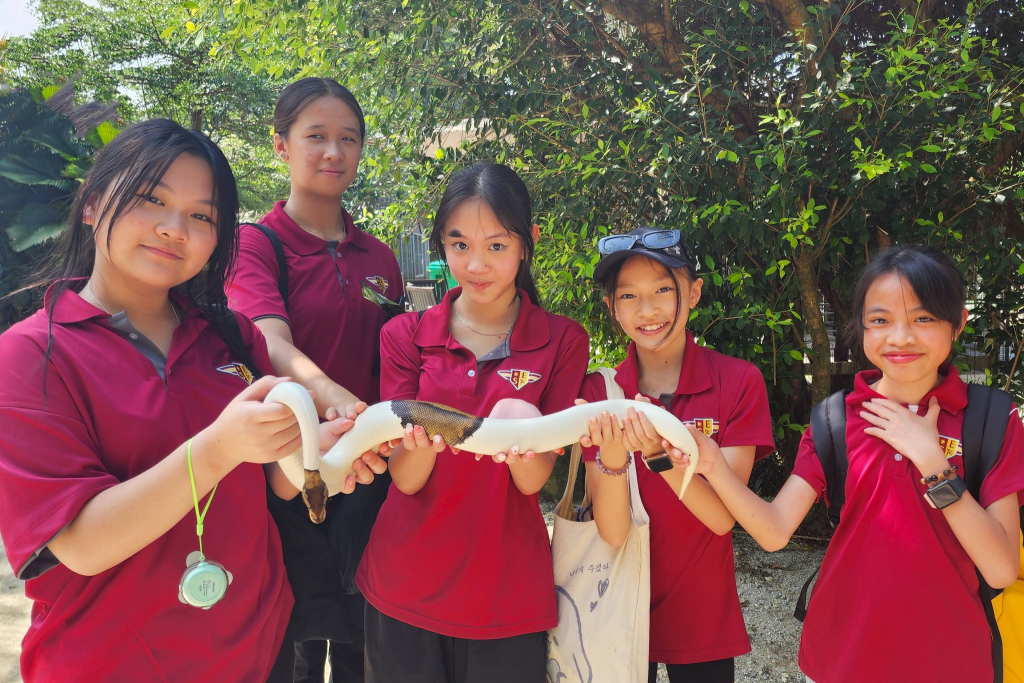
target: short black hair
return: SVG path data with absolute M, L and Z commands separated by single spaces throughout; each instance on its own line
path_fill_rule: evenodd
M 962 273 L 948 257 L 936 248 L 925 245 L 891 247 L 877 253 L 861 273 L 853 293 L 853 311 L 845 330 L 847 341 L 852 348 L 861 348 L 865 326 L 863 322 L 864 306 L 867 290 L 878 278 L 894 273 L 909 285 L 925 309 L 937 318 L 950 323 L 955 330 L 959 329 L 966 300 L 965 280 Z

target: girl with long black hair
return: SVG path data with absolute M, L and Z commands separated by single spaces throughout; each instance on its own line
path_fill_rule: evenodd
M 30 629 L 22 644 L 21 671 L 24 681 L 290 680 L 291 670 L 274 669 L 292 605 L 277 534 L 266 507 L 266 479 L 282 497 L 296 494 L 274 462 L 296 451 L 300 431 L 289 409 L 261 401 L 280 378 L 253 379 L 253 371 L 271 374 L 264 338 L 250 322 L 227 311 L 222 282 L 234 256 L 237 191 L 226 158 L 206 136 L 168 121 L 154 120 L 132 125 L 99 152 L 75 199 L 44 308 L 0 336 L 0 525 L 9 560 L 34 603 Z M 357 467 L 359 481 L 368 482 L 384 464 L 368 456 Z M 340 420 L 321 428 L 322 446 L 335 440 L 346 424 Z
M 356 581 L 366 597 L 366 677 L 370 682 L 505 683 L 544 680 L 546 653 L 545 630 L 557 624 L 551 553 L 537 495 L 553 469 L 555 454 L 512 451 L 482 462 L 472 454 L 452 452 L 438 437 L 429 442 L 422 427 L 410 425 L 388 463 L 394 480 L 369 541 Z M 421 316 L 411 312 L 386 324 L 381 335 L 381 395 L 384 400 L 414 399 L 445 404 L 474 415 L 513 418 L 556 412 L 572 406 L 586 370 L 589 351 L 587 335 L 577 323 L 541 309 L 529 269 L 538 232 L 526 186 L 512 169 L 498 164 L 479 164 L 458 172 L 448 184 L 436 214 L 431 240 L 460 285 Z

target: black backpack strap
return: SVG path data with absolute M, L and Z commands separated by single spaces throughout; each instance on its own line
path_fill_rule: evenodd
M 812 408 L 810 428 L 815 450 L 822 467 L 826 482 L 828 520 L 834 528 L 838 526 L 842 508 L 845 502 L 845 484 L 848 467 L 846 436 L 846 411 L 845 398 L 848 392 L 844 390 L 833 394 Z M 806 616 L 809 590 L 819 571 L 820 565 L 802 587 L 793 616 L 802 622 Z
M 980 503 L 980 493 L 983 481 L 998 460 L 1003 444 L 1012 406 L 1012 398 L 1005 392 L 991 387 L 975 384 L 968 384 L 968 401 L 964 417 L 961 439 L 963 451 L 964 480 L 971 495 Z M 1003 683 L 1002 644 L 1000 633 L 991 601 L 1002 592 L 989 586 L 977 569 L 980 597 L 989 625 L 992 637 L 992 653 L 995 683 Z
M 288 273 L 282 241 L 275 231 L 269 227 L 265 225 L 257 223 L 243 223 L 239 226 L 250 226 L 255 228 L 265 235 L 270 242 L 274 251 L 279 270 L 278 283 L 278 289 L 283 301 L 286 311 L 288 307 Z
M 997 461 L 1001 452 L 1012 406 L 1012 398 L 1008 393 L 988 386 L 968 384 L 968 401 L 963 422 L 962 437 L 964 472 L 964 479 L 971 494 L 980 504 L 980 494 L 982 483 Z
M 846 435 L 846 411 L 845 398 L 848 392 L 844 390 L 833 394 L 813 408 L 811 414 L 811 430 L 816 453 L 824 472 L 828 502 L 828 518 L 833 528 L 838 526 L 845 501 L 845 485 L 848 466 Z

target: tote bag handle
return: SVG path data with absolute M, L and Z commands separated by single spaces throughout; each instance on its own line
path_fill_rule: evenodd
M 566 520 L 575 521 L 575 516 L 572 501 L 576 481 L 582 456 L 582 447 L 578 441 L 572 447 L 566 488 L 562 497 L 556 506 L 554 514 Z M 607 400 L 620 400 L 625 397 L 622 389 L 615 381 L 616 371 L 612 368 L 603 367 L 597 370 L 603 376 L 605 383 Z M 590 503 L 590 497 L 589 490 L 585 489 L 582 509 L 586 509 Z

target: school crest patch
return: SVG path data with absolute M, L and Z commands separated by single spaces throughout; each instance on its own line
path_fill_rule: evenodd
M 940 435 L 939 438 L 939 443 L 944 455 L 947 459 L 958 456 L 962 456 L 962 445 L 960 440 Z
M 382 293 L 386 294 L 389 286 L 389 281 L 384 278 L 380 276 L 367 276 L 365 279 L 371 284 L 375 285 Z
M 711 418 L 694 418 L 696 419 L 684 421 L 684 424 L 692 424 L 699 430 L 709 437 L 719 432 L 720 422 Z
M 240 363 L 235 363 L 223 366 L 217 368 L 217 371 L 222 372 L 240 377 L 247 385 L 251 385 L 254 381 L 254 377 L 248 368 L 244 365 Z
M 517 391 L 530 383 L 535 382 L 541 379 L 541 375 L 527 370 L 515 369 L 509 370 L 499 370 L 498 374 L 502 377 L 510 382 L 514 386 Z

